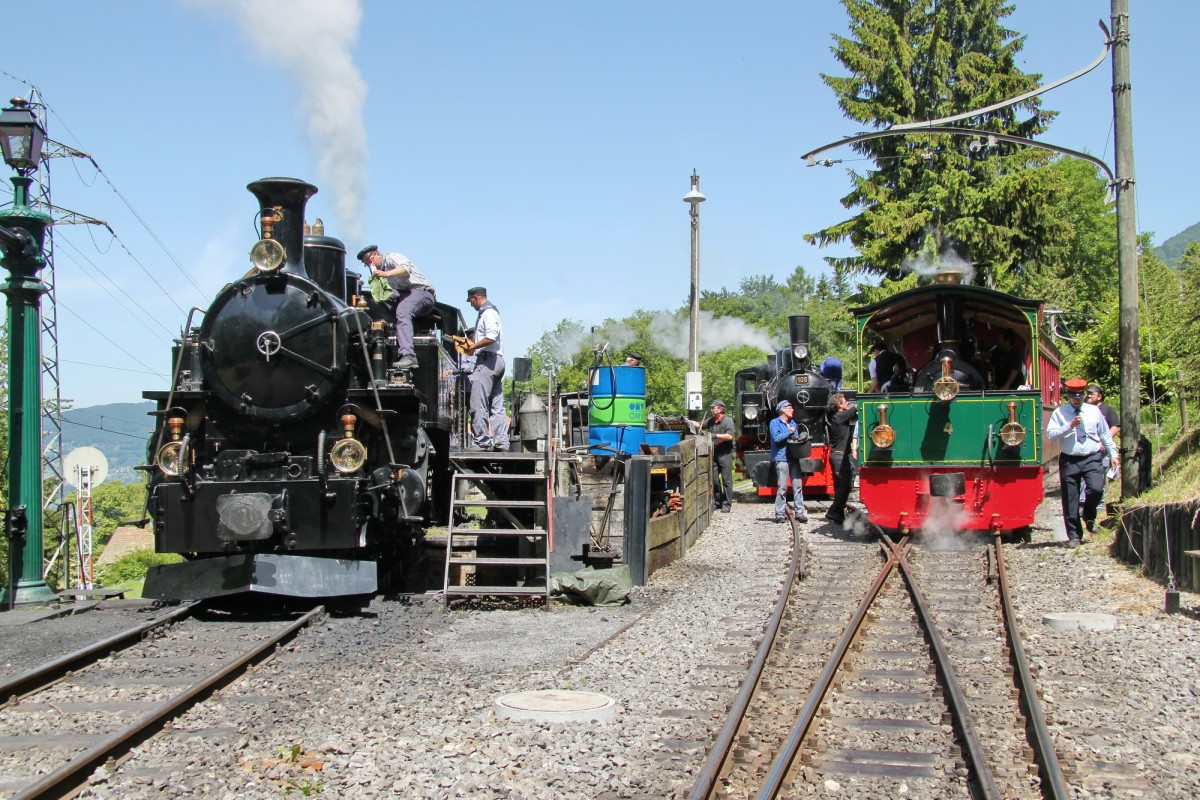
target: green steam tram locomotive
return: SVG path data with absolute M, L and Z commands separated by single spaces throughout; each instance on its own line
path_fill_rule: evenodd
M 856 321 L 860 365 L 874 352 L 878 372 L 873 380 L 863 374 L 859 397 L 859 493 L 870 523 L 889 531 L 975 531 L 1027 533 L 1043 495 L 1044 464 L 1056 454 L 1043 438 L 1044 420 L 1059 403 L 1059 353 L 1042 335 L 1043 303 L 964 283 L 960 270 L 939 272 L 935 281 L 851 311 Z

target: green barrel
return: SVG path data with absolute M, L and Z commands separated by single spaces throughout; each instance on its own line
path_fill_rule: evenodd
M 589 426 L 611 426 L 642 427 L 646 426 L 646 373 L 643 367 L 615 366 L 605 366 L 591 369 L 590 376 Z
M 646 402 L 644 397 L 610 397 L 593 398 L 589 408 L 589 425 L 598 426 L 629 426 L 644 427 L 646 423 Z

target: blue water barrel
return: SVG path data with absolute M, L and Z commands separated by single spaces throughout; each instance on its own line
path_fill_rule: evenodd
M 620 366 L 592 368 L 590 378 L 591 392 L 592 398 L 607 397 L 644 397 L 646 393 L 646 370 L 642 367 Z
M 606 455 L 611 456 L 618 452 L 629 454 L 636 454 L 640 452 L 640 446 L 643 441 L 645 433 L 644 428 L 635 426 L 589 426 L 588 441 L 589 445 L 603 445 L 604 449 L 592 449 L 592 454 L 602 456 Z

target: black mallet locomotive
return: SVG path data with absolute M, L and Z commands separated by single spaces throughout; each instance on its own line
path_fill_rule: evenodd
M 345 270 L 345 249 L 336 238 L 305 234 L 305 205 L 317 188 L 294 178 L 268 178 L 247 186 L 258 200 L 260 238 L 251 251 L 252 270 L 223 288 L 194 327 L 191 316 L 173 351 L 171 389 L 143 394 L 157 403 L 157 424 L 149 446 L 148 507 L 158 552 L 182 554 L 185 562 L 152 568 L 143 595 L 160 599 L 202 599 L 250 592 L 293 597 L 341 597 L 397 589 L 412 570 L 425 526 L 444 522 L 449 506 L 451 439 L 461 432 L 461 409 L 454 394 L 456 369 L 450 336 L 464 334 L 457 309 L 438 303 L 430 314 L 414 321 L 418 367 L 400 372 L 392 367 L 396 354 L 393 317 L 360 293 L 361 280 Z

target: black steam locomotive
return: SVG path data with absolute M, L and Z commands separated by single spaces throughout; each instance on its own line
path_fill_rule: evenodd
M 173 350 L 171 389 L 143 393 L 157 404 L 157 427 L 149 443 L 149 511 L 158 552 L 183 554 L 185 562 L 153 568 L 145 581 L 144 596 L 161 599 L 205 599 L 249 592 L 292 597 L 338 597 L 397 590 L 413 566 L 425 526 L 445 523 L 452 477 L 448 462 L 453 437 L 463 433 L 463 417 L 455 389 L 457 369 L 450 335 L 464 334 L 458 309 L 438 303 L 432 313 L 415 321 L 417 368 L 401 372 L 392 366 L 396 356 L 394 317 L 361 292 L 362 280 L 346 271 L 344 245 L 321 230 L 305 231 L 305 205 L 317 188 L 296 178 L 268 178 L 247 186 L 259 201 L 260 238 L 250 252 L 253 269 L 221 290 L 195 326 L 191 316 Z
M 736 448 L 739 467 L 753 482 L 757 494 L 762 497 L 774 496 L 777 488 L 775 472 L 770 462 L 769 424 L 777 416 L 776 407 L 781 400 L 790 401 L 800 432 L 799 440 L 789 446 L 800 459 L 803 492 L 806 497 L 831 497 L 834 492 L 834 478 L 830 462 L 826 419 L 828 399 L 839 389 L 814 367 L 809 346 L 809 317 L 805 315 L 789 316 L 790 346 L 768 356 L 766 364 L 740 371 L 735 375 L 735 412 L 738 429 Z M 854 392 L 848 391 L 848 396 L 853 400 Z

